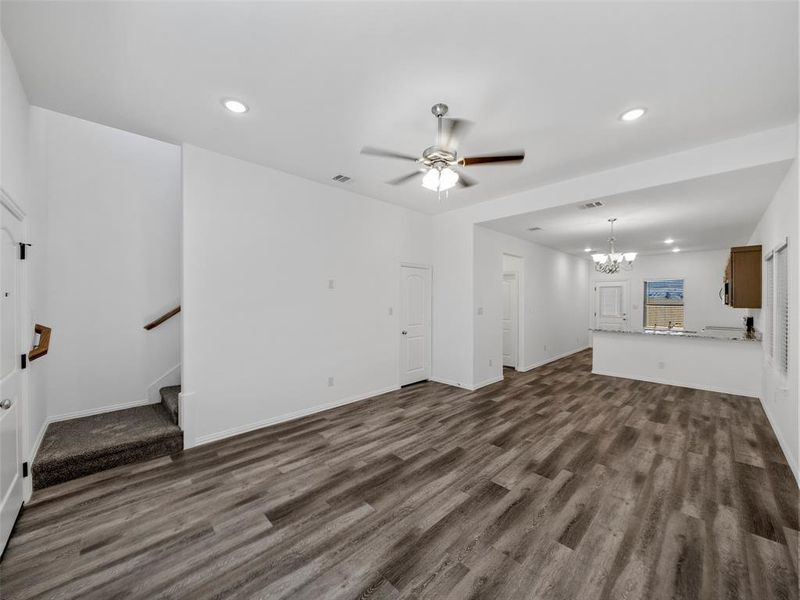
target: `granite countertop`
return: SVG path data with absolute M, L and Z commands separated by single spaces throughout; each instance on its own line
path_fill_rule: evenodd
M 610 329 L 592 328 L 588 331 L 594 332 L 613 333 L 628 335 L 646 335 L 672 337 L 693 338 L 710 339 L 728 341 L 761 342 L 761 332 L 755 332 L 751 334 L 747 334 L 746 330 L 742 328 L 706 327 L 699 331 L 672 329 L 673 330 L 645 328 L 622 331 Z

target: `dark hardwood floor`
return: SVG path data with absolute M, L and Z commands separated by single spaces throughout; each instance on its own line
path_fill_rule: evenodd
M 472 393 L 432 383 L 413 386 L 398 392 L 145 463 L 123 467 L 42 490 L 23 511 L 0 567 L 0 595 L 5 600 L 29 598 L 93 599 L 216 598 L 414 598 L 648 599 L 797 599 L 798 495 L 794 480 L 757 400 L 590 374 L 591 353 L 584 352 Z

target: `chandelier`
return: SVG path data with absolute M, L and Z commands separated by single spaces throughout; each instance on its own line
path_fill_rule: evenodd
M 610 218 L 611 232 L 608 242 L 608 253 L 596 253 L 591 255 L 594 262 L 595 270 L 604 274 L 613 274 L 623 270 L 631 270 L 633 267 L 633 262 L 637 256 L 637 252 L 629 252 L 621 253 L 617 252 L 615 247 L 614 226 L 615 218 Z

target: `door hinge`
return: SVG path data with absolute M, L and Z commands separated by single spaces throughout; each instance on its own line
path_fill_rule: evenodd
M 23 478 L 27 478 L 29 473 L 28 462 L 23 462 L 22 467 Z
M 31 244 L 27 243 L 19 242 L 20 256 L 19 255 L 20 260 L 26 260 L 26 247 L 31 246 Z
M 27 355 L 25 354 L 21 354 L 20 357 L 21 365 L 21 369 L 26 369 L 27 367 Z

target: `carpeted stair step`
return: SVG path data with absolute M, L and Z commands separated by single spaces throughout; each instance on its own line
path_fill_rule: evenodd
M 177 385 L 175 386 L 169 386 L 160 389 L 161 400 L 164 407 L 169 414 L 174 424 L 178 425 L 179 421 L 178 417 L 179 405 L 179 395 L 181 391 L 181 385 Z
M 183 431 L 171 421 L 171 416 L 162 404 L 152 404 L 143 406 L 52 423 L 48 426 L 31 469 L 33 489 L 39 489 L 119 466 L 173 454 L 183 449 Z

